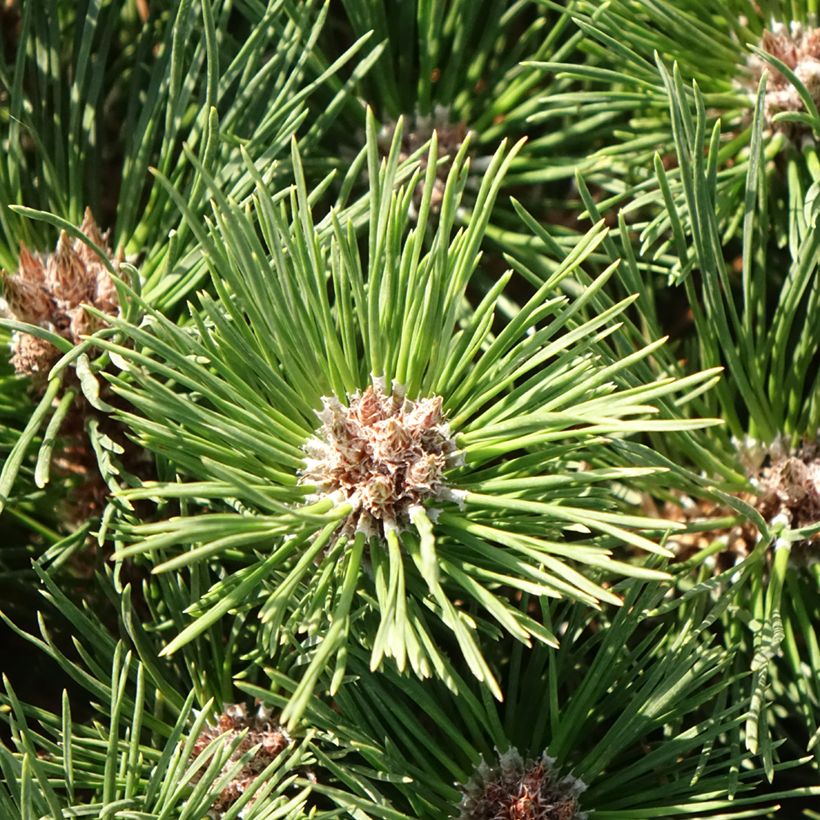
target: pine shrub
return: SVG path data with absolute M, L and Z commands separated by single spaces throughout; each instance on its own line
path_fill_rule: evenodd
M 451 0 L 122 0 L 0 0 L 0 699 L 0 820 L 23 818 L 455 818 L 467 820 L 820 817 L 820 235 L 819 231 L 820 23 L 814 0 Z

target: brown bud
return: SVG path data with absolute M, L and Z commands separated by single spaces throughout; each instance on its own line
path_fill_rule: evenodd
M 110 249 L 108 245 L 108 232 L 102 235 L 89 208 L 85 208 L 84 217 L 80 229 L 94 244 L 110 253 Z M 98 254 L 84 242 L 80 240 L 75 240 L 75 248 L 78 254 L 86 265 L 102 265 L 103 263 Z
M 117 313 L 119 306 L 119 301 L 114 281 L 104 267 L 98 266 L 96 273 L 96 284 L 94 296 L 92 300 L 95 306 L 105 313 L 112 315 Z
M 48 280 L 56 297 L 67 307 L 75 307 L 83 302 L 87 302 L 93 299 L 96 288 L 96 277 L 91 273 L 74 247 L 67 233 L 63 231 L 60 236 L 57 249 L 48 260 L 47 273 Z
M 99 329 L 101 325 L 98 319 L 82 307 L 77 307 L 68 312 L 70 319 L 69 331 L 71 339 L 77 342 L 83 338 L 92 334 Z
M 18 275 L 23 278 L 32 283 L 45 284 L 45 269 L 41 256 L 33 254 L 29 251 L 25 244 L 21 243 L 20 247 Z
M 16 337 L 11 361 L 16 373 L 32 377 L 36 383 L 44 382 L 48 373 L 60 356 L 58 349 L 48 342 L 38 337 L 20 332 Z
M 383 405 L 382 398 L 376 394 L 372 386 L 369 386 L 361 397 L 357 405 L 355 410 L 351 415 L 363 425 L 370 426 L 385 418 L 385 409 Z
M 4 295 L 10 311 L 17 320 L 34 324 L 41 325 L 49 321 L 54 308 L 53 302 L 45 288 L 36 282 L 18 275 L 4 277 L 3 284 Z
M 420 457 L 410 465 L 407 471 L 407 482 L 420 489 L 432 490 L 434 485 L 439 481 L 445 464 L 445 457 L 440 454 L 425 454 Z

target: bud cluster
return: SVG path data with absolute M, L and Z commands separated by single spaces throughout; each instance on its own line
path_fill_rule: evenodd
M 497 764 L 492 766 L 482 761 L 471 780 L 463 789 L 459 820 L 582 820 L 586 816 L 579 812 L 578 797 L 586 787 L 582 781 L 571 776 L 559 778 L 553 767 L 554 761 L 544 754 L 538 761 L 525 761 L 514 747 L 499 755 Z
M 406 122 L 403 130 L 399 152 L 399 162 L 405 161 L 429 141 L 436 131 L 439 158 L 446 156 L 450 159 L 438 165 L 430 203 L 431 212 L 435 214 L 440 211 L 446 187 L 446 183 L 452 163 L 467 135 L 467 125 L 462 122 L 451 122 L 446 108 L 437 106 L 432 116 L 416 117 Z M 389 151 L 395 130 L 395 124 L 388 124 L 383 127 L 379 137 L 379 143 L 384 155 Z M 423 177 L 414 191 L 412 213 L 415 218 L 421 203 L 424 186 Z M 427 166 L 427 156 L 423 155 L 420 160 L 420 167 L 423 174 Z
M 231 808 L 266 768 L 290 743 L 290 738 L 282 727 L 270 720 L 270 712 L 260 705 L 255 716 L 249 716 L 245 704 L 228 704 L 214 726 L 207 726 L 196 739 L 192 752 L 192 760 L 197 758 L 215 738 L 220 738 L 227 745 L 235 741 L 244 730 L 246 733 L 223 766 L 220 777 L 231 769 L 245 754 L 258 747 L 246 763 L 220 792 L 211 808 L 212 816 L 220 817 Z M 201 770 L 192 780 L 197 783 L 201 776 Z
M 409 524 L 412 510 L 429 498 L 460 501 L 458 494 L 445 486 L 444 470 L 460 463 L 460 457 L 449 428 L 442 415 L 442 399 L 438 396 L 411 400 L 406 397 L 403 388 L 394 383 L 389 394 L 381 380 L 374 380 L 374 385 L 350 397 L 347 408 L 336 397 L 322 397 L 323 410 L 318 413 L 322 425 L 304 447 L 307 457 L 300 481 L 317 487 L 319 497 L 329 497 L 340 503 L 348 502 L 354 507 L 348 520 L 348 529 L 362 531 L 368 535 L 383 535 L 386 528 L 401 529 Z
M 804 442 L 794 449 L 782 437 L 767 447 L 750 439 L 737 444 L 739 456 L 753 489 L 737 493 L 738 498 L 756 508 L 768 523 L 780 522 L 794 529 L 806 527 L 820 522 L 820 439 Z M 726 527 L 705 530 L 701 527 L 673 534 L 667 542 L 681 560 L 686 560 L 698 551 L 706 548 L 718 538 L 724 540 L 725 548 L 717 558 L 717 570 L 726 570 L 750 554 L 759 539 L 758 528 L 749 520 L 744 519 Z M 701 499 L 696 501 L 684 496 L 682 504 L 667 503 L 661 511 L 655 510 L 655 514 L 685 523 L 703 522 L 713 518 L 733 518 L 733 510 L 716 502 Z M 820 536 L 816 535 L 797 545 L 803 547 L 820 540 Z M 804 557 L 814 560 L 808 553 Z
M 21 246 L 18 272 L 3 277 L 3 291 L 8 310 L 14 319 L 41 327 L 75 343 L 99 328 L 99 322 L 83 308 L 84 304 L 93 305 L 104 313 L 114 315 L 118 310 L 118 300 L 114 283 L 103 260 L 85 243 L 62 232 L 55 250 L 52 254 L 31 253 L 25 246 Z M 13 341 L 12 362 L 17 373 L 42 381 L 60 355 L 56 347 L 47 341 L 26 333 L 17 333 Z M 107 233 L 101 234 L 90 212 L 87 208 L 80 230 L 94 243 L 111 256 Z
M 820 106 L 820 28 L 805 29 L 800 23 L 794 22 L 789 25 L 779 24 L 763 34 L 760 44 L 761 49 L 785 64 L 803 84 L 814 102 Z M 756 96 L 757 86 L 765 70 L 768 74 L 765 98 L 765 116 L 769 125 L 792 137 L 799 133 L 799 124 L 786 122 L 774 124 L 773 117 L 782 112 L 803 112 L 805 107 L 798 91 L 786 76 L 760 57 L 755 54 L 748 59 L 752 82 L 748 90 Z
M 793 528 L 802 528 L 820 522 L 820 439 L 803 443 L 791 450 L 780 440 L 770 447 L 766 457 L 753 479 L 757 490 L 756 507 L 766 520 L 780 519 Z

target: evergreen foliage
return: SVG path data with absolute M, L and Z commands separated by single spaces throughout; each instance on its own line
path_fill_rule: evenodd
M 814 0 L 452 0 L 182 0 L 0 0 L 0 672 L 0 818 L 458 818 L 464 820 L 819 817 L 820 779 L 820 236 L 817 232 L 820 32 Z

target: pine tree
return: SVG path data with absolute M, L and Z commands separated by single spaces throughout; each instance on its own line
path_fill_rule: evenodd
M 816 136 L 820 34 L 814 1 L 583 0 L 327 0 L 82 0 L 0 1 L 0 455 L 0 672 L 0 818 L 436 818 L 528 820 L 809 817 L 820 792 L 820 595 L 820 409 Z

